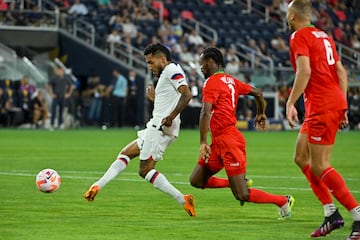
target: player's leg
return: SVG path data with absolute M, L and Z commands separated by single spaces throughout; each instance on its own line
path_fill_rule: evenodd
M 156 162 L 162 159 L 163 154 L 168 145 L 172 143 L 176 138 L 172 136 L 165 135 L 160 131 L 156 129 L 149 128 L 145 133 L 144 140 L 140 154 L 140 158 L 139 175 L 154 186 L 154 187 L 167 194 L 174 198 L 179 204 L 183 206 L 184 210 L 191 216 L 196 216 L 194 205 L 194 197 L 191 195 L 185 195 L 172 185 L 164 175 L 155 169 Z
M 259 189 L 253 188 L 248 188 L 247 184 L 247 180 L 244 173 L 235 175 L 229 176 L 229 180 L 231 189 L 234 196 L 237 200 L 242 201 L 257 203 L 271 203 L 276 205 L 280 208 L 279 212 L 282 219 L 290 219 L 291 215 L 292 208 L 296 200 L 290 195 L 278 195 L 269 193 Z
M 336 171 L 337 170 L 330 165 L 330 160 L 332 149 L 332 145 L 328 145 L 310 144 L 310 149 L 312 160 L 311 168 L 314 173 L 319 176 L 324 183 L 330 190 L 332 194 L 350 213 L 354 220 L 353 229 L 354 234 L 358 234 L 358 238 L 348 238 L 351 239 L 360 239 L 360 208 L 358 203 L 353 196 L 340 173 Z M 342 218 L 338 215 L 338 211 L 336 214 L 338 219 L 332 220 L 334 221 L 338 220 L 340 226 L 336 228 L 338 228 L 344 225 Z M 332 231 L 325 231 L 328 229 L 324 229 L 326 225 L 325 220 L 324 223 L 320 226 L 326 234 L 330 233 Z M 337 229 L 332 227 L 331 230 Z
M 349 239 L 360 239 L 360 208 L 358 203 L 353 196 L 347 186 L 343 178 L 330 164 L 332 150 L 338 126 L 343 117 L 344 112 L 329 112 L 321 116 L 312 128 L 309 127 L 309 135 L 308 139 L 311 159 L 311 169 L 313 173 L 321 179 L 333 195 L 350 213 L 354 221 L 352 234 L 350 234 Z M 314 138 L 310 136 L 319 136 L 320 138 Z
M 230 187 L 228 179 L 222 178 L 217 177 L 213 175 L 223 168 L 223 166 L 220 162 L 216 160 L 216 149 L 211 149 L 212 153 L 208 161 L 206 163 L 203 158 L 199 157 L 199 159 L 190 177 L 190 183 L 193 187 L 200 188 L 219 188 Z
M 128 145 L 121 150 L 116 159 L 110 166 L 101 178 L 91 185 L 87 192 L 85 192 L 84 197 L 86 199 L 90 202 L 94 200 L 95 197 L 101 189 L 123 171 L 124 171 L 130 161 L 130 160 L 139 155 L 140 150 L 139 147 L 138 143 L 139 139 L 137 139 L 128 144 Z
M 303 130 L 304 125 L 306 129 L 306 122 L 305 122 L 298 136 L 296 144 L 296 148 L 294 158 L 296 165 L 301 169 L 307 180 L 313 192 L 322 204 L 324 209 L 324 220 L 322 224 L 316 230 L 311 233 L 311 236 L 314 237 L 324 236 L 328 234 L 333 230 L 340 228 L 344 225 L 343 219 L 335 205 L 332 200 L 331 195 L 326 185 L 311 171 L 310 166 L 310 159 L 309 146 L 308 146 L 306 130 Z
M 242 135 L 235 136 L 237 132 L 235 132 L 234 137 L 230 136 L 225 137 L 219 141 L 219 146 L 222 150 L 221 158 L 223 161 L 224 167 L 229 180 L 231 190 L 235 198 L 241 202 L 244 201 L 258 203 L 271 203 L 275 204 L 280 207 L 281 216 L 287 219 L 291 216 L 291 207 L 293 206 L 295 199 L 291 196 L 282 196 L 268 193 L 264 191 L 258 189 L 252 188 L 249 189 L 247 185 L 246 172 L 246 166 L 247 164 L 246 159 L 245 142 L 246 141 L 242 140 Z

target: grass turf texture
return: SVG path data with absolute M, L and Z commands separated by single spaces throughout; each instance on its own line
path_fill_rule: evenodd
M 211 189 L 203 190 L 192 188 L 188 183 L 188 179 L 197 160 L 199 147 L 198 141 L 199 135 L 197 130 L 182 130 L 179 139 L 169 147 L 162 162 L 158 163 L 157 167 L 181 192 L 194 194 L 198 217 L 192 218 L 170 197 L 159 191 L 137 175 L 138 159 L 133 160 L 125 171 L 103 189 L 92 204 L 83 199 L 83 194 L 94 181 L 99 178 L 113 161 L 122 147 L 136 137 L 136 131 L 129 129 L 112 129 L 105 131 L 92 129 L 58 131 L 10 130 L 0 130 L 0 240 L 83 239 L 202 239 L 242 239 L 246 240 L 261 239 L 310 239 L 309 234 L 323 221 L 323 211 L 321 205 L 310 190 L 306 181 L 293 162 L 292 158 L 297 132 L 243 132 L 247 140 L 248 168 L 248 176 L 254 180 L 254 186 L 276 194 L 291 194 L 297 199 L 291 220 L 287 221 L 278 221 L 278 209 L 275 205 L 246 203 L 243 208 L 233 197 L 229 189 Z M 360 200 L 360 177 L 359 173 L 360 159 L 360 132 L 346 132 L 338 135 L 333 155 L 332 163 L 343 175 L 356 198 Z M 35 176 L 42 168 L 55 168 L 62 177 L 62 185 L 57 192 L 48 194 L 38 191 L 35 185 Z M 339 207 L 346 222 L 345 227 L 332 233 L 326 240 L 344 239 L 349 233 L 352 221 L 344 207 Z M 225 176 L 223 171 L 219 176 Z

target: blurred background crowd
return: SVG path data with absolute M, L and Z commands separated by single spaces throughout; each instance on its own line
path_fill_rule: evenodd
M 290 35 L 285 22 L 288 0 L 243 1 L 229 0 L 161 0 L 52 0 L 34 1 L 0 0 L 0 26 L 28 28 L 35 27 L 45 28 L 55 26 L 76 35 L 78 23 L 84 23 L 92 28 L 94 34 L 79 36 L 85 43 L 128 64 L 124 69 L 115 68 L 111 69 L 110 77 L 104 77 L 98 69 L 90 69 L 87 75 L 78 76 L 65 67 L 62 74 L 58 66 L 53 66 L 48 81 L 39 84 L 33 77 L 23 74 L 20 79 L 7 79 L 0 77 L 0 124 L 4 127 L 15 127 L 27 124 L 34 128 L 46 128 L 46 120 L 50 129 L 82 126 L 131 127 L 141 128 L 152 106 L 143 99 L 145 85 L 150 81 L 142 76 L 141 64 L 130 64 L 126 56 L 141 57 L 141 50 L 150 43 L 161 42 L 167 45 L 171 50 L 174 61 L 181 63 L 186 71 L 193 98 L 185 114 L 183 126 L 196 127 L 198 110 L 201 105 L 201 89 L 204 79 L 199 69 L 199 54 L 204 47 L 213 46 L 219 47 L 225 56 L 226 71 L 243 81 L 263 89 L 271 99 L 276 99 L 268 115 L 280 121 L 284 120 L 285 104 L 291 88 L 293 76 L 289 60 L 289 52 L 288 39 Z M 313 0 L 313 24 L 333 37 L 337 44 L 343 63 L 349 71 L 349 87 L 348 96 L 350 129 L 360 129 L 360 101 L 359 97 L 360 77 L 360 1 L 340 0 Z M 254 116 L 254 101 L 250 98 L 241 99 L 237 116 L 239 120 L 250 121 Z M 60 79 L 63 83 L 63 102 L 53 103 L 51 94 L 60 89 L 52 83 Z M 56 18 L 44 9 L 56 9 Z M 20 56 L 29 53 L 21 48 Z M 2 60 L 0 51 L 0 70 Z

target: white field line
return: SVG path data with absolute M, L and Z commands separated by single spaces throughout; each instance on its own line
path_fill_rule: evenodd
M 85 179 L 96 180 L 102 176 L 103 172 L 87 171 L 62 171 L 60 176 L 64 179 Z M 112 181 L 117 181 L 140 182 L 144 182 L 144 180 L 139 177 L 137 173 L 129 173 L 123 172 L 116 178 Z M 11 171 L 0 171 L 0 175 L 14 176 L 25 177 L 36 177 L 36 174 L 23 170 L 15 170 Z M 274 189 L 283 190 L 306 191 L 311 191 L 311 189 L 309 188 L 282 187 L 277 187 L 261 186 L 255 185 L 256 188 L 263 189 Z M 263 176 L 255 175 L 250 177 L 254 179 L 260 178 L 275 179 L 299 179 L 303 180 L 303 177 L 279 176 Z M 170 181 L 174 184 L 185 185 L 189 185 L 189 182 Z M 346 178 L 345 181 L 359 181 L 359 178 Z M 165 175 L 180 176 L 186 176 L 183 174 L 167 174 Z M 133 176 L 138 178 L 124 178 L 121 176 Z M 352 190 L 351 192 L 356 194 L 360 193 L 360 191 Z M 85 176 L 83 175 L 95 174 L 100 176 Z M 81 174 L 79 175 L 65 175 L 67 174 Z

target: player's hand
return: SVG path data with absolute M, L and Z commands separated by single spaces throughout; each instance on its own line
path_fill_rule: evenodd
M 172 124 L 172 118 L 170 116 L 166 116 L 168 117 L 163 118 L 161 123 L 163 126 L 170 127 Z
M 209 145 L 205 143 L 204 143 L 200 145 L 200 155 L 205 161 L 206 162 L 207 162 L 209 157 L 211 153 L 211 150 Z
M 155 96 L 155 90 L 153 86 L 154 85 L 149 84 L 146 89 L 146 94 L 149 100 L 153 102 L 154 102 Z
M 267 118 L 265 114 L 257 114 L 255 118 L 255 127 L 258 128 L 265 129 L 266 121 Z
M 339 128 L 340 130 L 345 128 L 347 127 L 349 123 L 347 113 L 347 111 L 346 111 L 342 120 L 339 125 Z
M 286 116 L 289 124 L 291 128 L 293 128 L 299 123 L 298 114 L 298 113 L 294 105 L 287 105 L 286 112 Z

